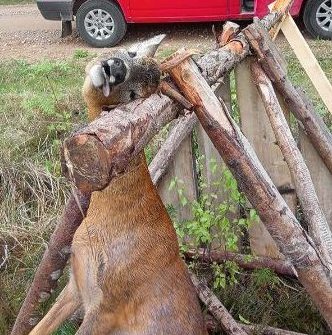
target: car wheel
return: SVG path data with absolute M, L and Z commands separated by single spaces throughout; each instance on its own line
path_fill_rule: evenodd
M 308 0 L 305 6 L 304 11 L 304 15 L 303 17 L 304 23 L 309 33 L 314 37 L 320 37 L 324 39 L 332 39 L 332 0 Z
M 121 41 L 126 32 L 127 24 L 121 11 L 117 5 L 112 2 L 104 0 L 88 0 L 81 5 L 78 10 L 76 16 L 76 21 L 78 32 L 82 39 L 92 46 L 97 47 L 109 47 L 114 46 Z

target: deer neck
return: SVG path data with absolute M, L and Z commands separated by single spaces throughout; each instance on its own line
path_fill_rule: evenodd
M 125 172 L 119 176 L 114 178 L 108 186 L 103 191 L 93 192 L 90 207 L 97 209 L 102 212 L 105 211 L 110 211 L 112 216 L 116 213 L 129 213 L 132 211 L 137 211 L 140 206 L 145 206 L 149 203 L 153 203 L 157 194 L 151 179 L 145 157 L 144 153 L 142 152 L 129 164 Z

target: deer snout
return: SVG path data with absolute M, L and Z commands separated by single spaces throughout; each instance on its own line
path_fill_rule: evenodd
M 104 70 L 106 75 L 109 79 L 109 82 L 111 86 L 115 86 L 120 84 L 126 81 L 128 72 L 128 69 L 126 65 L 124 60 L 117 58 L 114 57 L 109 59 L 102 62 L 102 66 Z

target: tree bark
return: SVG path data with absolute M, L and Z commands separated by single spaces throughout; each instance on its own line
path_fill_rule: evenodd
M 198 295 L 200 299 L 206 306 L 210 312 L 220 323 L 221 328 L 229 335 L 247 335 L 247 333 L 241 328 L 214 294 L 204 283 L 200 282 L 196 275 L 190 272 L 191 279 L 196 289 Z
M 167 171 L 168 167 L 174 156 L 178 148 L 182 142 L 192 131 L 198 120 L 194 112 L 183 116 L 179 116 L 174 126 L 171 130 L 167 138 L 154 158 L 150 164 L 149 169 L 152 181 L 156 186 L 162 177 Z
M 32 283 L 27 295 L 22 305 L 11 333 L 11 335 L 21 335 L 28 334 L 39 321 L 38 315 L 36 314 L 37 308 L 41 302 L 47 300 L 57 285 L 58 280 L 61 275 L 70 255 L 72 240 L 75 232 L 85 216 L 89 206 L 90 198 L 90 194 L 85 195 L 76 190 L 74 195 L 72 194 L 67 202 L 63 215 L 51 237 L 48 246 L 38 267 Z
M 253 324 L 249 325 L 239 324 L 241 323 L 237 324 L 244 330 L 245 330 L 248 335 L 259 335 L 257 334 L 264 335 L 307 335 L 307 334 L 295 332 L 267 326 L 261 325 L 255 325 Z M 208 330 L 209 331 L 216 333 L 216 332 L 220 332 L 221 328 L 219 322 L 215 319 L 209 315 L 208 314 L 205 318 L 205 322 Z
M 187 59 L 170 70 L 170 74 L 185 96 L 195 107 L 195 112 L 204 128 L 225 162 L 232 172 L 237 181 L 239 186 L 258 213 L 261 219 L 276 242 L 284 256 L 291 261 L 297 271 L 300 281 L 306 289 L 332 330 L 332 289 L 325 273 L 325 268 L 321 261 L 321 256 L 311 239 L 296 219 L 279 193 L 257 158 L 250 145 L 230 116 L 225 106 L 222 106 L 200 73 L 195 63 L 191 60 Z M 177 57 L 177 53 L 172 57 Z
M 310 235 L 315 243 L 325 261 L 324 263 L 327 270 L 327 274 L 331 279 L 332 271 L 332 243 L 331 232 L 324 214 L 320 207 L 313 183 L 311 179 L 310 173 L 300 152 L 290 130 L 286 119 L 279 103 L 271 82 L 257 62 L 252 62 L 251 67 L 252 75 L 261 97 L 267 114 L 271 123 L 277 142 L 290 170 L 294 182 L 297 195 L 303 211 L 305 221 L 308 225 Z
M 317 114 L 310 104 L 306 103 L 297 90 L 290 81 L 285 71 L 280 65 L 278 61 L 278 56 L 275 51 L 275 47 L 268 34 L 260 22 L 257 21 L 243 30 L 252 48 L 255 52 L 262 67 L 280 94 L 284 99 L 289 109 L 302 124 L 310 140 L 322 158 L 331 173 L 332 173 L 332 135 L 323 121 Z
M 203 249 L 199 249 L 198 251 L 194 250 L 185 252 L 185 256 L 187 260 L 197 259 L 202 262 L 216 262 L 218 265 L 226 261 L 233 261 L 242 268 L 248 270 L 253 270 L 257 269 L 268 268 L 280 275 L 293 277 L 297 277 L 297 274 L 294 268 L 290 262 L 277 259 L 273 259 L 268 257 L 259 257 L 250 255 L 246 255 L 237 253 L 217 251 L 211 251 L 207 252 Z
M 76 132 L 64 141 L 62 152 L 64 171 L 82 192 L 90 192 L 104 189 L 110 182 L 113 177 L 123 172 L 130 160 L 141 152 L 154 135 L 158 133 L 160 129 L 177 116 L 181 106 L 172 102 L 169 98 L 155 94 L 145 100 L 137 100 L 127 105 L 121 106 L 115 109 L 95 120 L 85 127 Z
M 209 52 L 197 60 L 197 64 L 201 71 L 203 76 L 207 81 L 211 85 L 215 84 L 218 80 L 231 70 L 238 63 L 250 54 L 249 48 L 249 44 L 244 34 L 242 32 L 233 37 L 235 38 L 221 48 Z M 266 16 L 262 19 L 262 23 L 267 30 L 269 30 L 276 25 L 289 10 L 294 0 L 277 0 L 275 3 L 271 13 Z

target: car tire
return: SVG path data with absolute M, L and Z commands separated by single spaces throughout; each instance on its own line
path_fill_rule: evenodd
M 105 0 L 88 0 L 80 6 L 76 14 L 76 23 L 79 34 L 83 40 L 93 47 L 110 47 L 114 46 L 120 42 L 126 33 L 127 25 L 123 15 L 119 7 L 113 2 Z
M 311 35 L 316 38 L 332 39 L 332 0 L 308 0 L 305 5 L 303 16 L 303 20 L 306 28 Z

